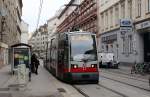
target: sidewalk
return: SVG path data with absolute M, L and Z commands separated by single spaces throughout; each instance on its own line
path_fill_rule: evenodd
M 39 73 L 38 75 L 34 74 L 32 74 L 31 81 L 32 82 L 28 82 L 26 87 L 22 88 L 18 88 L 17 83 L 17 76 L 12 76 L 10 72 L 10 66 L 8 65 L 1 69 L 0 70 L 0 97 L 85 97 L 74 88 L 70 85 L 62 82 L 58 80 L 54 77 L 41 65 L 39 67 Z M 41 64 L 43 64 L 42 62 Z
M 8 65 L 4 66 L 4 67 L 0 69 L 0 89 L 4 88 L 4 84 L 8 82 L 7 81 L 11 78 L 10 65 Z
M 17 78 L 16 76 L 12 76 L 10 72 L 10 66 L 8 66 L 10 65 L 6 66 L 1 69 L 0 70 L 0 97 L 63 97 L 62 95 L 57 89 L 53 83 L 51 83 L 51 79 L 50 74 L 48 76 L 48 72 L 41 66 L 39 68 L 39 75 L 32 74 L 32 77 L 31 82 L 28 82 L 27 86 L 21 90 L 17 90 L 19 89 L 17 85 Z
M 131 66 L 126 66 L 120 65 L 119 68 L 120 73 L 128 74 L 128 75 L 132 76 L 143 79 L 144 80 L 148 80 L 150 76 L 150 74 L 148 74 L 142 75 L 137 73 L 135 74 L 136 73 L 131 74 Z

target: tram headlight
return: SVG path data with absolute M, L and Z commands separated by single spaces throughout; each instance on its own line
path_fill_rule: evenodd
M 75 69 L 78 68 L 78 65 L 74 64 L 72 64 L 71 67 Z
M 97 64 L 91 64 L 92 69 L 93 68 L 96 68 L 97 66 Z

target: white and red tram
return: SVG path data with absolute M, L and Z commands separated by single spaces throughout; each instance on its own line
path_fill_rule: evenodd
M 65 81 L 68 82 L 88 81 L 89 81 L 93 83 L 98 83 L 99 81 L 98 61 L 97 54 L 96 36 L 95 34 L 88 32 L 65 32 L 63 33 L 59 33 L 53 36 L 52 37 L 50 42 L 48 51 L 47 56 L 47 63 L 45 66 L 51 73 L 60 79 Z

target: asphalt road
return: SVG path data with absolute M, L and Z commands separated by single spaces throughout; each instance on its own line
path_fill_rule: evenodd
M 110 72 L 110 69 L 108 72 L 107 69 L 105 69 L 100 71 L 100 77 L 99 84 L 91 84 L 77 85 L 73 86 L 84 95 L 86 96 L 84 97 L 150 97 L 150 90 L 149 92 L 150 86 L 149 88 L 148 82 L 147 80 L 143 80 L 139 78 L 132 77 L 128 75 L 126 75 L 115 73 Z

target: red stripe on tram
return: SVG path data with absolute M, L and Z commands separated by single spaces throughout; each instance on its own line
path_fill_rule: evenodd
M 84 67 L 80 67 L 76 68 L 72 68 L 71 67 L 70 72 L 80 73 L 78 72 L 98 72 L 98 69 L 96 68 L 87 67 L 83 68 Z M 64 72 L 69 72 L 69 69 L 64 69 Z

